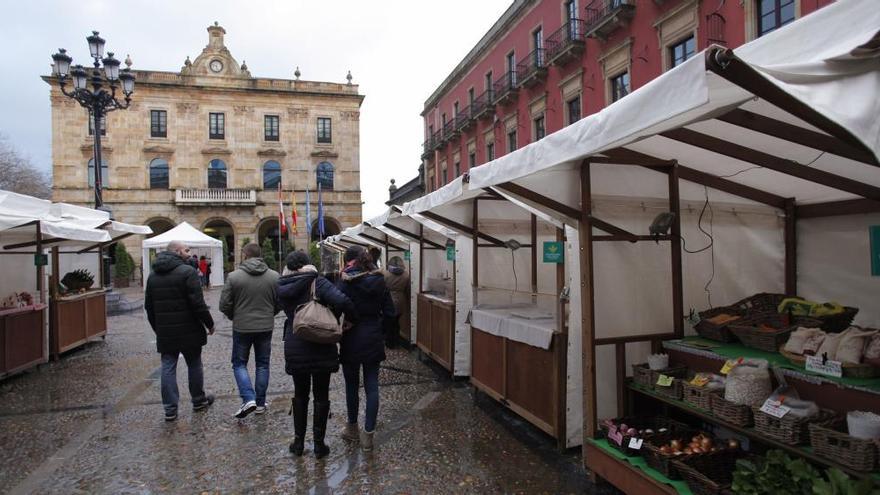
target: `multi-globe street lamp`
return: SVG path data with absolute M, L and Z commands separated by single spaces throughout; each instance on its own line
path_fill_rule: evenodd
M 70 66 L 73 60 L 62 47 L 57 54 L 52 55 L 53 65 L 53 75 L 57 77 L 61 91 L 64 95 L 73 99 L 88 110 L 94 131 L 94 171 L 95 209 L 108 210 L 103 206 L 102 189 L 101 123 L 108 112 L 129 107 L 134 89 L 135 76 L 130 70 L 130 61 L 126 61 L 127 67 L 120 71 L 120 63 L 110 51 L 104 58 L 105 41 L 96 30 L 87 38 L 90 54 L 93 60 L 93 67 L 85 69 L 82 65 Z M 124 99 L 124 103 L 117 100 L 117 89 L 121 89 Z M 73 91 L 65 90 L 68 79 L 72 79 Z

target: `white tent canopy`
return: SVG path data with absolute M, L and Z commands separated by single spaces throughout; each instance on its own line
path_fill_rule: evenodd
M 210 282 L 210 286 L 222 286 L 224 282 L 222 241 L 209 236 L 192 227 L 189 223 L 185 222 L 159 235 L 143 241 L 143 267 L 150 267 L 150 249 L 160 251 L 165 249 L 171 241 L 181 241 L 191 248 L 209 253 L 213 263 Z M 144 276 L 144 283 L 148 277 Z

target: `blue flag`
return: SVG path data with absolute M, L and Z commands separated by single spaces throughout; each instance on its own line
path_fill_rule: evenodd
M 318 184 L 318 230 L 320 238 L 323 240 L 325 233 L 324 215 L 322 197 L 322 191 L 320 181 Z
M 312 231 L 311 233 L 312 227 L 311 213 L 310 206 L 310 190 L 311 189 L 307 188 L 306 195 L 306 226 L 309 239 L 311 239 Z

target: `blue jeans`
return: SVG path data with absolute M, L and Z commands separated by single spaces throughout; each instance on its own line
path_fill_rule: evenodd
M 369 432 L 375 431 L 379 405 L 379 391 L 378 386 L 379 362 L 366 364 L 343 364 L 343 373 L 345 381 L 348 422 L 353 425 L 357 423 L 359 407 L 360 369 L 363 368 L 365 395 L 366 393 L 366 405 L 364 429 Z
M 270 358 L 272 331 L 266 332 L 246 333 L 233 331 L 232 366 L 240 394 L 243 403 L 255 400 L 257 405 L 261 407 L 265 405 L 270 373 Z M 251 382 L 247 368 L 251 345 L 254 349 L 255 361 L 255 389 Z
M 179 396 L 176 373 L 180 352 L 161 353 L 161 394 L 163 404 L 166 414 L 175 414 L 178 408 Z M 182 352 L 187 365 L 189 390 L 193 405 L 199 405 L 206 400 L 203 384 L 203 373 L 201 357 L 201 346 L 199 348 Z

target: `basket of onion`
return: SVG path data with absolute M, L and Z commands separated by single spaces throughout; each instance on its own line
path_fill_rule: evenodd
M 644 442 L 651 440 L 657 442 L 665 442 L 669 436 L 685 430 L 690 431 L 689 427 L 682 423 L 662 417 L 624 417 L 622 418 L 604 420 L 600 425 L 600 429 L 609 444 L 627 456 L 637 456 L 641 455 L 640 449 L 629 448 L 630 442 L 633 438 L 640 439 Z
M 748 456 L 745 452 L 739 449 L 739 443 L 736 439 L 718 441 L 727 444 L 729 448 L 714 451 L 704 455 L 688 456 L 681 460 L 675 459 L 672 463 L 691 491 L 695 495 L 718 495 L 729 493 L 733 478 L 733 473 L 736 469 L 736 460 Z
M 695 435 L 691 433 L 673 435 L 666 441 L 657 443 L 649 441 L 643 447 L 645 461 L 651 467 L 671 479 L 682 479 L 672 462 L 674 460 L 683 460 L 691 457 L 721 451 L 730 446 L 726 443 L 716 445 L 715 440 L 703 432 Z

